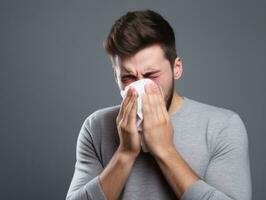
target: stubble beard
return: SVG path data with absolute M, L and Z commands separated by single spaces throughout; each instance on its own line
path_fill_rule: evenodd
M 166 101 L 166 105 L 167 111 L 169 111 L 173 97 L 174 93 L 174 78 L 172 78 L 172 83 L 169 91 L 169 95 L 167 95 L 168 97 L 169 98 L 165 97 L 167 98 Z

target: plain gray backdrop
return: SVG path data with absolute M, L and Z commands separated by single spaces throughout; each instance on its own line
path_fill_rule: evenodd
M 177 51 L 183 62 L 184 69 L 182 77 L 175 82 L 177 91 L 182 95 L 202 102 L 232 110 L 239 113 L 245 124 L 248 132 L 253 190 L 253 200 L 266 199 L 265 187 L 266 183 L 265 168 L 266 136 L 265 109 L 266 96 L 265 92 L 266 80 L 265 54 L 266 50 L 266 1 L 210 1 L 136 1 L 67 1 L 43 0 L 5 1 L 1 0 L 0 7 L 0 132 L 0 154 L 1 158 L 0 171 L 0 187 L 1 199 L 24 199 L 53 200 L 64 199 L 74 172 L 76 140 L 81 126 L 86 117 L 98 109 L 119 104 L 122 99 L 114 79 L 110 61 L 102 46 L 102 42 L 116 19 L 128 11 L 139 9 L 151 9 L 158 12 L 169 21 L 175 31 Z

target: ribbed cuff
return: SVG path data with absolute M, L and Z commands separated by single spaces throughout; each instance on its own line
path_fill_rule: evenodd
M 87 195 L 89 198 L 89 200 L 107 200 L 107 198 L 104 193 L 101 186 L 100 182 L 99 175 L 98 175 L 92 179 L 88 184 L 86 184 L 85 188 Z
M 205 182 L 203 180 L 199 179 L 187 188 L 187 189 L 182 195 L 180 199 L 181 200 L 195 200 L 204 199 L 204 196 L 207 195 L 212 195 L 209 193 L 211 193 L 215 192 L 215 188 L 211 186 Z

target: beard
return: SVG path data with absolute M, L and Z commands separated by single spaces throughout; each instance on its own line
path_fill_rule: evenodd
M 166 104 L 166 108 L 168 112 L 172 101 L 172 100 L 174 93 L 174 78 L 172 78 L 172 83 L 170 87 L 170 89 L 166 95 L 166 101 L 165 99 Z

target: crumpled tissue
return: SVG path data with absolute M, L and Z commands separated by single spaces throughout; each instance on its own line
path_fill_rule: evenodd
M 142 101 L 141 96 L 143 93 L 146 94 L 145 91 L 144 86 L 149 83 L 154 82 L 150 79 L 145 78 L 137 81 L 133 82 L 125 87 L 125 89 L 120 91 L 120 94 L 124 100 L 125 96 L 126 97 L 127 92 L 130 87 L 133 87 L 136 91 L 138 93 L 137 104 L 137 116 L 136 125 L 140 135 L 141 141 L 141 145 L 143 152 L 148 152 L 148 150 L 144 142 L 143 134 L 142 129 L 143 131 L 143 118 L 142 105 Z

